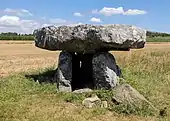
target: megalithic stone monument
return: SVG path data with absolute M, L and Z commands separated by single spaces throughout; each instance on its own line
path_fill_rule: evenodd
M 146 30 L 130 25 L 122 25 L 118 24 L 108 25 L 93 25 L 83 24 L 85 25 L 69 26 L 58 26 L 60 27 L 50 26 L 41 28 L 34 31 L 35 41 L 35 46 L 40 48 L 49 50 L 53 51 L 62 50 L 59 56 L 59 60 L 58 67 L 56 71 L 55 77 L 59 91 L 64 91 L 68 92 L 73 91 L 77 89 L 87 88 L 96 89 L 112 89 L 118 85 L 118 79 L 121 75 L 120 70 L 113 55 L 107 51 L 128 51 L 131 49 L 139 49 L 144 47 L 146 40 Z

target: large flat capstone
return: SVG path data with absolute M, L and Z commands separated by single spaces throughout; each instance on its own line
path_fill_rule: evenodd
M 145 44 L 146 38 L 146 30 L 130 25 L 112 24 L 114 25 L 92 25 L 84 24 L 86 25 L 68 26 L 58 26 L 60 27 L 50 26 L 41 28 L 34 31 L 35 42 L 35 46 L 36 46 L 43 49 L 52 50 L 63 50 L 71 52 L 86 53 L 94 53 L 100 51 L 121 50 L 127 50 L 132 49 L 143 48 Z

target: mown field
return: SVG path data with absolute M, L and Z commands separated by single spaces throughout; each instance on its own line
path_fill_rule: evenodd
M 85 108 L 78 103 L 71 103 L 66 101 L 67 95 L 63 95 L 56 93 L 56 88 L 55 84 L 49 83 L 44 83 L 40 84 L 36 82 L 31 78 L 27 78 L 25 75 L 39 74 L 42 73 L 48 69 L 55 69 L 58 61 L 59 52 L 52 52 L 36 48 L 32 43 L 18 42 L 13 42 L 11 43 L 4 41 L 0 43 L 0 121 L 67 121 L 135 121 L 158 121 L 156 120 L 169 121 L 170 119 L 170 43 L 147 43 L 144 49 L 136 50 L 132 50 L 128 52 L 111 52 L 115 57 L 117 61 L 123 72 L 125 80 L 135 88 L 147 98 L 156 108 L 160 109 L 167 108 L 167 116 L 163 117 L 158 116 L 140 115 L 126 115 L 122 113 L 118 113 L 103 109 L 89 109 Z

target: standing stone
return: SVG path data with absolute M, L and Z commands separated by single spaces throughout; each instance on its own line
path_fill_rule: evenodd
M 72 90 L 71 84 L 72 80 L 72 55 L 70 53 L 66 52 L 61 52 L 59 56 L 59 61 L 56 76 L 55 74 L 55 79 L 57 82 L 57 88 L 60 90 L 58 91 L 65 92 L 71 92 Z
M 117 87 L 118 82 L 118 78 L 117 74 L 118 72 L 116 63 L 115 59 L 113 55 L 109 53 L 101 52 L 103 53 L 98 53 L 94 55 L 92 62 L 93 66 L 93 81 L 94 79 L 95 88 L 100 89 L 110 89 L 115 87 L 116 85 Z

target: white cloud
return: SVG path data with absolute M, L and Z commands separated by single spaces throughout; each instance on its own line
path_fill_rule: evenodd
M 34 20 L 26 20 L 20 19 L 20 18 L 16 16 L 11 16 L 5 15 L 1 17 L 0 18 L 0 32 L 5 32 L 9 31 L 11 32 L 26 33 L 32 33 L 33 29 L 35 29 L 39 27 L 40 27 L 40 23 L 39 23 Z
M 65 19 L 55 18 L 51 18 L 53 19 L 49 19 L 49 21 L 46 21 L 48 22 L 44 24 L 47 25 L 52 25 L 56 26 L 67 25 L 72 25 L 79 24 L 81 23 L 76 23 L 71 21 L 63 20 Z
M 10 16 L 4 15 L 6 16 L 2 16 L 0 19 L 0 26 L 19 26 L 20 24 L 19 17 L 14 16 Z
M 9 32 L 26 33 L 31 33 L 36 29 L 42 27 L 50 26 L 52 25 L 56 26 L 65 25 L 73 26 L 83 24 L 81 23 L 76 23 L 61 19 L 57 18 L 53 19 L 48 19 L 44 21 L 38 20 L 40 21 L 32 20 L 28 20 L 19 18 L 21 17 L 13 16 L 5 15 L 1 17 L 0 18 L 0 32 Z
M 78 22 L 80 23 L 68 24 L 68 26 L 73 26 L 82 25 L 84 23 Z
M 51 19 L 48 21 L 52 24 L 63 24 L 67 23 L 67 21 L 63 19 L 57 18 L 53 19 Z
M 93 10 L 92 13 L 96 13 L 101 14 L 107 16 L 111 16 L 115 14 L 123 14 L 124 12 L 123 7 L 114 8 L 104 7 L 104 8 L 98 11 L 99 10 Z
M 26 33 L 31 33 L 36 29 L 42 27 L 54 25 L 55 26 L 68 25 L 72 26 L 75 25 L 79 25 L 83 23 L 77 23 L 58 18 L 51 18 L 41 17 L 34 20 L 30 19 L 25 19 L 23 15 L 32 15 L 28 10 L 22 9 L 17 9 L 17 10 L 6 8 L 8 9 L 2 10 L 0 10 L 0 14 L 1 12 L 2 16 L 0 16 L 0 32 L 9 32 Z
M 92 22 L 100 23 L 102 21 L 100 20 L 102 19 L 93 17 L 89 20 Z
M 128 11 L 124 11 L 123 7 L 113 8 L 107 7 L 105 7 L 100 10 L 96 10 L 98 9 L 92 10 L 93 15 L 94 14 L 101 14 L 105 16 L 110 16 L 118 14 L 127 15 L 133 15 L 146 14 L 147 12 L 143 10 L 133 9 L 129 9 Z
M 76 12 L 72 15 L 79 17 L 83 17 L 83 15 L 81 13 L 77 12 Z
M 41 25 L 41 27 L 54 26 L 68 25 L 71 25 L 72 23 L 66 20 L 58 18 L 53 18 L 49 19 L 46 19 Z
M 28 10 L 22 9 L 17 9 L 17 10 L 6 8 L 8 9 L 2 10 L 0 10 L 0 12 L 4 14 L 2 17 L 1 15 L 0 18 L 0 32 L 10 32 L 27 33 L 32 33 L 33 31 L 34 30 L 41 27 L 55 25 L 53 26 L 68 25 L 80 24 L 82 23 L 77 23 L 73 22 L 58 18 L 52 18 L 40 17 L 39 19 L 33 20 L 26 19 L 22 18 L 25 17 L 22 15 L 32 15 Z M 3 13 L 7 13 L 5 14 Z
M 136 15 L 147 14 L 147 12 L 143 10 L 133 9 L 129 9 L 128 11 L 124 12 L 124 15 Z
M 7 8 L 3 10 L 3 13 L 12 15 L 21 16 L 33 16 L 33 14 L 29 11 L 25 9 L 13 9 Z
M 51 26 L 50 24 L 44 24 L 40 27 L 44 27 Z
M 98 10 L 97 9 L 93 9 L 95 10 L 92 10 L 92 14 L 98 14 Z

